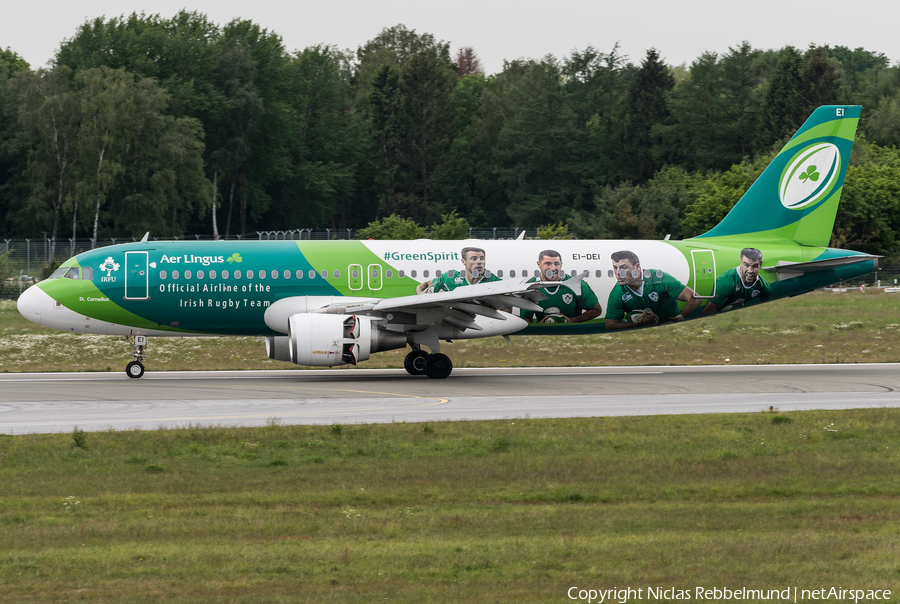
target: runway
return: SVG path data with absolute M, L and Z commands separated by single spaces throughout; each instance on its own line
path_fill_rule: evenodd
M 349 369 L 222 372 L 147 372 L 141 380 L 131 380 L 121 373 L 0 374 L 0 434 L 68 432 L 76 425 L 83 430 L 150 429 L 195 426 L 254 426 L 276 421 L 285 424 L 318 424 L 382 422 L 413 422 L 491 419 L 739 412 L 778 411 L 900 406 L 900 365 L 894 364 L 830 365 L 456 369 L 446 381 L 409 376 L 402 370 L 365 370 Z

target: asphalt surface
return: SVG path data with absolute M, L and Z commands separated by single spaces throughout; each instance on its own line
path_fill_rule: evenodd
M 261 425 L 275 421 L 286 424 L 316 424 L 382 422 L 410 422 L 518 418 L 741 412 L 770 410 L 833 409 L 900 406 L 900 364 L 843 365 L 456 369 L 446 381 L 410 376 L 401 370 L 362 370 L 350 369 L 220 372 L 147 372 L 142 379 L 129 379 L 123 372 L 103 373 L 0 374 L 0 434 L 68 432 L 76 425 L 83 430 L 155 429 L 159 427 Z

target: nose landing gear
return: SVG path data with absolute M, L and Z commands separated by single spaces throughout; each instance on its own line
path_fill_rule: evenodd
M 146 357 L 145 349 L 147 342 L 146 336 L 139 335 L 131 337 L 127 336 L 125 337 L 132 346 L 132 352 L 128 354 L 134 357 L 134 360 L 128 363 L 125 370 L 127 376 L 134 379 L 142 377 L 145 371 L 143 364 L 141 363 Z

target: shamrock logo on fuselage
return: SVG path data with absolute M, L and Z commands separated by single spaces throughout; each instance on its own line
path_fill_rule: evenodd
M 809 165 L 806 171 L 800 174 L 800 180 L 805 183 L 808 179 L 814 182 L 818 180 L 820 175 L 817 170 L 817 166 L 813 165 Z
M 233 254 L 225 260 L 229 263 L 238 262 L 238 263 L 242 262 L 242 258 L 239 253 L 235 253 Z

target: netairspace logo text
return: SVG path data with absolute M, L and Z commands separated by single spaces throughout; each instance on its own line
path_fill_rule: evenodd
M 791 587 L 783 589 L 718 588 L 695 587 L 691 589 L 684 589 L 669 587 L 590 589 L 573 586 L 567 592 L 568 599 L 593 604 L 615 603 L 624 604 L 628 602 L 646 600 L 659 601 L 680 600 L 709 601 L 714 602 L 747 600 L 796 602 L 805 601 L 838 601 L 859 602 L 863 601 L 890 600 L 892 591 L 888 590 L 872 589 L 846 589 L 842 587 L 824 587 L 816 589 L 802 589 Z

